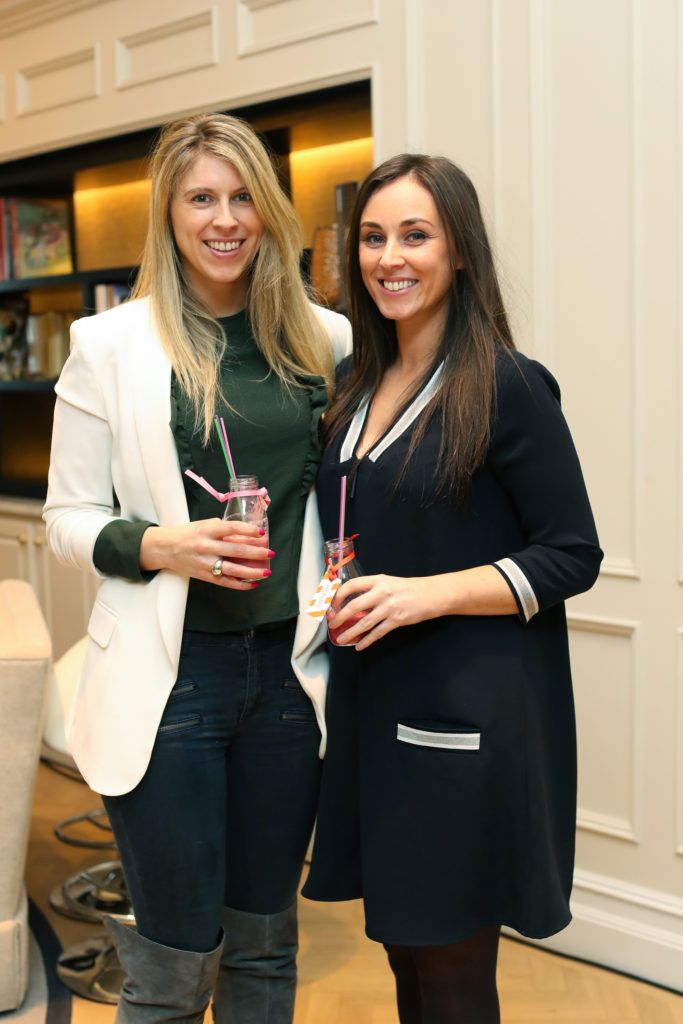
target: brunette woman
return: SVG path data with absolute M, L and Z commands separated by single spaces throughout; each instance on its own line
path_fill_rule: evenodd
M 326 421 L 327 446 L 317 480 L 324 536 L 335 537 L 341 476 L 348 477 L 347 519 L 366 576 L 343 584 L 329 614 L 340 643 L 353 646 L 334 650 L 327 711 L 329 735 L 312 868 L 303 894 L 321 900 L 364 898 L 367 935 L 384 944 L 394 973 L 401 1024 L 493 1024 L 500 1021 L 495 976 L 500 927 L 506 924 L 531 937 L 548 936 L 568 925 L 574 849 L 576 770 L 575 730 L 564 601 L 594 583 L 602 557 L 577 456 L 561 410 L 558 384 L 544 367 L 515 350 L 475 189 L 465 174 L 447 159 L 402 154 L 371 172 L 359 191 L 349 237 L 349 271 L 354 354 L 343 366 L 339 392 Z

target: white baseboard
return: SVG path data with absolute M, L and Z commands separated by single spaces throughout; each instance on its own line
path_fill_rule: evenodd
M 649 889 L 582 870 L 576 870 L 571 905 L 574 919 L 566 929 L 551 938 L 533 942 L 539 946 L 592 962 L 683 992 L 683 899 L 671 894 Z

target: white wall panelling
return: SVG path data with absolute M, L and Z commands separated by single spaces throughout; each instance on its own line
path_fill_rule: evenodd
M 490 42 L 491 64 L 491 145 L 492 167 L 492 192 L 491 217 L 494 224 L 498 223 L 500 210 L 503 204 L 502 190 L 503 175 L 501 171 L 502 145 L 502 123 L 503 111 L 502 92 L 504 76 L 502 56 L 503 40 L 503 7 L 506 0 L 492 0 L 490 23 L 491 37 Z
M 34 114 L 72 105 L 81 101 L 91 99 L 100 95 L 100 60 L 99 45 L 95 44 L 63 55 L 56 59 L 31 65 L 18 71 L 16 77 L 16 112 L 18 116 Z
M 110 0 L 0 0 L 0 38 L 17 33 L 78 12 L 86 8 L 107 2 Z
M 638 756 L 637 717 L 637 664 L 636 623 L 571 614 L 568 620 L 572 649 L 572 661 L 576 704 L 579 757 L 578 828 L 637 843 L 636 765 Z
M 634 25 L 634 3 L 607 0 L 597 7 L 588 0 L 579 0 L 575 5 L 532 0 L 532 126 L 535 182 L 534 307 L 540 312 L 535 331 L 535 351 L 556 371 L 563 386 L 566 409 L 585 467 L 606 553 L 602 573 L 637 577 L 637 531 L 639 498 L 637 369 L 636 298 L 639 285 L 636 262 L 640 192 L 634 90 L 638 88 Z M 600 430 L 580 412 L 587 407 L 601 411 Z
M 573 920 L 569 928 L 559 935 L 538 943 L 542 946 L 605 965 L 636 976 L 656 979 L 675 988 L 680 988 L 680 974 L 683 955 L 683 901 L 679 896 L 623 882 L 615 882 L 613 878 L 577 869 L 571 903 Z
M 406 126 L 410 150 L 414 152 L 424 151 L 424 114 L 426 105 L 425 96 L 425 88 L 427 77 L 427 67 L 424 34 L 424 21 L 421 0 L 405 0 L 406 66 L 406 79 L 410 84 L 406 98 Z
M 192 0 L 155 0 L 141 5 L 137 0 L 108 0 L 89 4 L 47 24 L 37 22 L 6 39 L 0 35 L 0 68 L 13 79 L 31 56 L 30 65 L 48 63 L 65 54 L 98 45 L 101 51 L 101 94 L 87 101 L 61 106 L 59 118 L 38 111 L 29 122 L 16 116 L 10 94 L 7 122 L 0 125 L 0 158 L 9 159 L 160 123 L 182 114 L 203 109 L 228 109 L 370 77 L 373 83 L 376 154 L 381 157 L 406 147 L 405 116 L 407 89 L 405 70 L 405 31 L 402 0 L 351 0 L 341 7 L 333 0 L 278 0 L 272 4 L 244 7 L 239 0 L 213 0 L 211 29 L 203 19 L 209 4 L 198 5 Z M 239 18 L 250 18 L 253 47 L 247 54 Z M 135 104 L 131 104 L 127 86 L 135 85 Z M 177 33 L 184 26 L 189 33 Z
M 164 21 L 153 28 L 121 38 L 116 44 L 116 88 L 122 89 L 140 85 L 218 64 L 219 54 L 217 19 L 217 8 L 213 7 L 189 17 L 171 22 Z
M 344 4 L 330 5 L 314 0 L 238 0 L 237 19 L 238 55 L 244 56 L 294 44 L 303 41 L 374 23 L 378 21 L 375 0 L 344 0 Z
M 678 500 L 678 582 L 683 585 L 683 13 L 680 2 L 677 8 L 677 56 L 677 114 L 676 121 L 677 155 L 676 178 L 678 187 L 676 196 L 677 224 L 677 317 L 678 403 L 678 450 L 677 454 Z
M 676 827 L 676 852 L 678 856 L 683 857 L 683 627 L 677 630 L 678 652 L 678 667 L 676 721 L 676 762 L 675 789 L 676 809 L 675 813 Z
M 530 136 L 532 196 L 531 213 L 532 247 L 533 353 L 547 362 L 552 351 L 552 328 L 551 313 L 554 269 L 551 256 L 552 210 L 550 194 L 550 159 L 549 150 L 551 131 L 549 122 L 551 101 L 549 94 L 551 86 L 547 65 L 549 58 L 547 7 L 543 0 L 530 0 L 529 10 L 530 50 L 530 113 L 531 117 Z

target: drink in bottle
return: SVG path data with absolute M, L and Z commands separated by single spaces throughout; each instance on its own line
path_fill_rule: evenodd
M 353 538 L 344 538 L 341 544 L 338 538 L 325 542 L 324 548 L 325 554 L 325 560 L 329 571 L 344 583 L 351 579 L 364 575 L 362 568 L 355 553 Z M 345 632 L 362 619 L 366 613 L 361 611 L 354 615 L 340 627 L 335 629 L 328 625 L 328 634 L 331 642 L 337 646 L 354 646 L 362 637 L 358 637 L 349 644 L 339 644 L 336 637 Z M 348 598 L 336 611 L 348 604 L 354 598 Z
M 231 487 L 233 496 L 226 502 L 223 518 L 227 523 L 237 521 L 251 523 L 265 531 L 262 537 L 249 539 L 248 543 L 269 548 L 267 507 L 260 490 L 258 478 L 254 476 L 243 475 L 235 477 Z M 269 565 L 268 559 L 254 560 L 238 559 L 239 563 L 251 568 L 264 569 Z M 235 536 L 235 540 L 244 543 L 245 537 Z

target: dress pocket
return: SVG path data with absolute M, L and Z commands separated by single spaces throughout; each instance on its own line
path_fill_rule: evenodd
M 481 732 L 472 727 L 447 724 L 438 724 L 417 722 L 405 723 L 399 722 L 397 726 L 397 741 L 416 746 L 451 751 L 461 751 L 477 753 L 480 749 Z

